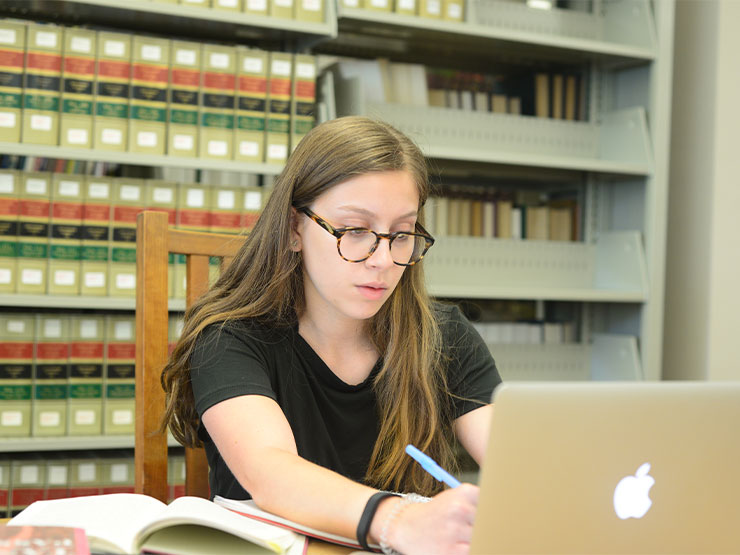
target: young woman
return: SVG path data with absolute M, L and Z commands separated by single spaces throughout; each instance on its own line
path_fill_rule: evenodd
M 403 451 L 410 442 L 453 472 L 455 436 L 478 463 L 482 460 L 492 408 L 487 403 L 500 378 L 486 346 L 458 309 L 432 303 L 425 290 L 421 259 L 434 240 L 423 228 L 423 210 L 429 191 L 425 161 L 417 146 L 391 126 L 361 117 L 347 117 L 320 124 L 301 141 L 278 179 L 262 214 L 240 253 L 212 288 L 186 314 L 184 332 L 162 376 L 167 396 L 167 422 L 176 438 L 187 445 L 204 444 L 209 463 L 211 493 L 237 499 L 252 498 L 262 509 L 325 531 L 381 545 L 385 552 L 462 554 L 468 550 L 478 491 L 471 483 L 445 490 Z M 433 496 L 422 504 L 419 495 L 399 497 L 378 490 Z

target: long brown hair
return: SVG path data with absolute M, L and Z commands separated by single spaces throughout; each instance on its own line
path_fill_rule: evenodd
M 275 182 L 273 191 L 258 221 L 239 253 L 210 290 L 194 303 L 186 313 L 183 332 L 161 376 L 167 400 L 164 422 L 180 442 L 189 446 L 198 445 L 197 430 L 199 419 L 195 409 L 191 382 L 189 361 L 199 334 L 209 325 L 244 318 L 255 318 L 274 326 L 294 326 L 305 305 L 300 253 L 291 251 L 291 207 L 306 208 L 326 190 L 355 176 L 375 172 L 405 170 L 412 175 L 419 191 L 419 220 L 423 225 L 423 207 L 430 192 L 425 159 L 416 145 L 407 137 L 389 125 L 366 118 L 353 116 L 328 121 L 312 129 L 299 144 Z M 404 453 L 405 444 L 412 443 L 447 467 L 455 468 L 450 403 L 443 365 L 440 328 L 425 287 L 422 262 L 407 268 L 392 295 L 368 323 L 368 334 L 384 361 L 374 383 L 381 426 L 365 478 L 368 484 L 378 488 L 432 494 L 440 490 L 440 485 Z

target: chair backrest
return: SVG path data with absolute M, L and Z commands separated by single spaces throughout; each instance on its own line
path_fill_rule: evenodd
M 222 268 L 230 262 L 244 241 L 245 236 L 169 229 L 168 224 L 168 213 L 147 210 L 138 215 L 137 224 L 136 368 L 135 463 L 135 491 L 168 502 L 168 483 L 167 434 L 158 432 L 165 407 L 165 396 L 159 379 L 168 356 L 168 269 L 169 253 L 186 254 L 186 307 L 208 289 L 209 259 L 213 256 L 222 258 Z M 207 462 L 203 448 L 186 448 L 185 455 L 186 476 L 185 494 L 208 498 L 209 494 Z

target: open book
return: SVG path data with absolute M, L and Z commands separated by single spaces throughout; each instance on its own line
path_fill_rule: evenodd
M 139 494 L 109 494 L 34 502 L 9 522 L 7 526 L 62 526 L 83 528 L 88 536 L 91 550 L 115 553 L 151 553 L 184 555 L 210 553 L 229 554 L 262 554 L 281 553 L 299 555 L 305 552 L 307 537 L 287 529 L 244 517 L 202 498 L 182 496 L 167 505 L 151 497 Z

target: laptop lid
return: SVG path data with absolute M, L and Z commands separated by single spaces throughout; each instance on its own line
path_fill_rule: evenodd
M 471 545 L 471 554 L 522 553 L 740 553 L 740 383 L 694 382 L 590 383 L 506 383 L 494 392 L 494 410 L 487 453 L 480 472 L 480 496 Z

